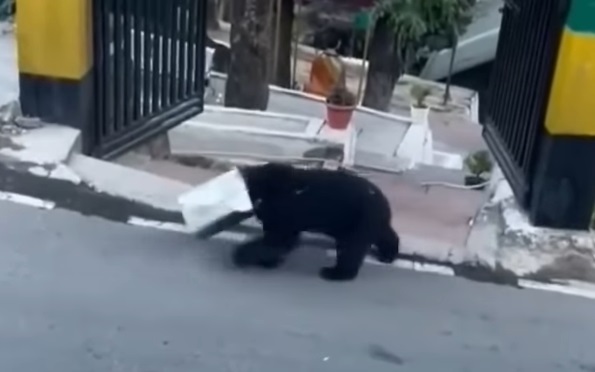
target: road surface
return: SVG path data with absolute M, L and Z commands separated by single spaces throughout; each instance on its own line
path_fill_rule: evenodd
M 351 283 L 328 283 L 317 279 L 316 272 L 327 258 L 316 249 L 302 249 L 282 272 L 237 271 L 228 264 L 229 246 L 222 243 L 201 244 L 190 236 L 113 223 L 60 210 L 46 211 L 0 202 L 0 371 L 36 372 L 127 371 L 133 372 L 184 371 L 226 372 L 411 371 L 420 372 L 595 371 L 595 302 L 577 297 L 477 283 L 461 279 L 377 266 L 366 266 L 359 280 Z

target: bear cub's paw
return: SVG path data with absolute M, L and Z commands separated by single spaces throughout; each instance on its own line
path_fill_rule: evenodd
M 265 258 L 262 258 L 257 261 L 256 264 L 258 266 L 265 269 L 275 269 L 281 266 L 285 261 L 286 260 L 282 257 L 269 257 Z
M 241 268 L 256 265 L 257 259 L 254 254 L 253 249 L 249 249 L 248 247 L 244 246 L 238 246 L 233 252 L 232 257 L 232 261 L 235 266 Z
M 384 254 L 377 249 L 373 249 L 371 253 L 374 258 L 379 262 L 385 264 L 392 264 L 397 260 L 398 254 L 396 253 L 390 253 L 388 254 L 384 253 Z
M 353 280 L 357 277 L 357 273 L 349 273 L 338 269 L 334 267 L 323 267 L 319 272 L 319 276 L 323 279 L 329 281 L 349 281 Z
M 244 245 L 237 247 L 233 253 L 232 258 L 233 263 L 236 267 L 243 268 L 251 266 L 255 266 L 267 269 L 274 269 L 280 267 L 285 261 L 285 256 L 273 253 L 263 249 L 258 249 L 251 244 L 249 245 Z

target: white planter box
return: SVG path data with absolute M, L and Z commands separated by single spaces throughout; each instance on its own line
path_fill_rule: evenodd
M 248 212 L 252 211 L 253 207 L 243 180 L 239 170 L 234 169 L 197 186 L 189 191 L 179 196 L 178 201 L 182 208 L 182 214 L 189 232 L 198 234 L 212 225 L 232 214 L 238 212 Z
M 411 120 L 413 125 L 421 125 L 427 127 L 429 124 L 429 113 L 430 109 L 428 107 L 424 108 L 418 108 L 413 106 L 412 105 L 410 109 L 411 115 Z

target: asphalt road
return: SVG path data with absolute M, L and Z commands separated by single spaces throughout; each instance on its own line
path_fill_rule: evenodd
M 0 371 L 36 372 L 127 371 L 135 372 L 220 371 L 290 372 L 299 371 L 414 371 L 418 372 L 595 371 L 595 302 L 576 297 L 476 283 L 467 280 L 368 265 L 357 282 L 329 283 L 317 279 L 316 272 L 326 259 L 321 251 L 303 248 L 281 272 L 238 271 L 228 264 L 229 246 L 222 243 L 201 244 L 190 236 L 112 223 L 63 211 L 44 211 L 0 202 Z

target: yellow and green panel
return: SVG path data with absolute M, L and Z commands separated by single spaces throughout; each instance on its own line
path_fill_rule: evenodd
M 90 124 L 92 107 L 92 39 L 91 0 L 18 0 L 17 19 L 17 40 L 21 106 L 25 115 L 39 117 L 45 121 L 72 126 L 78 128 Z
M 595 136 L 595 0 L 572 0 L 560 44 L 555 72 L 551 88 L 546 119 L 546 127 L 551 134 L 570 135 L 581 135 Z
M 595 0 L 571 0 L 559 47 L 551 85 L 545 118 L 545 134 L 538 160 L 534 185 L 531 216 L 534 223 L 554 227 L 576 229 L 588 228 L 595 199 Z

